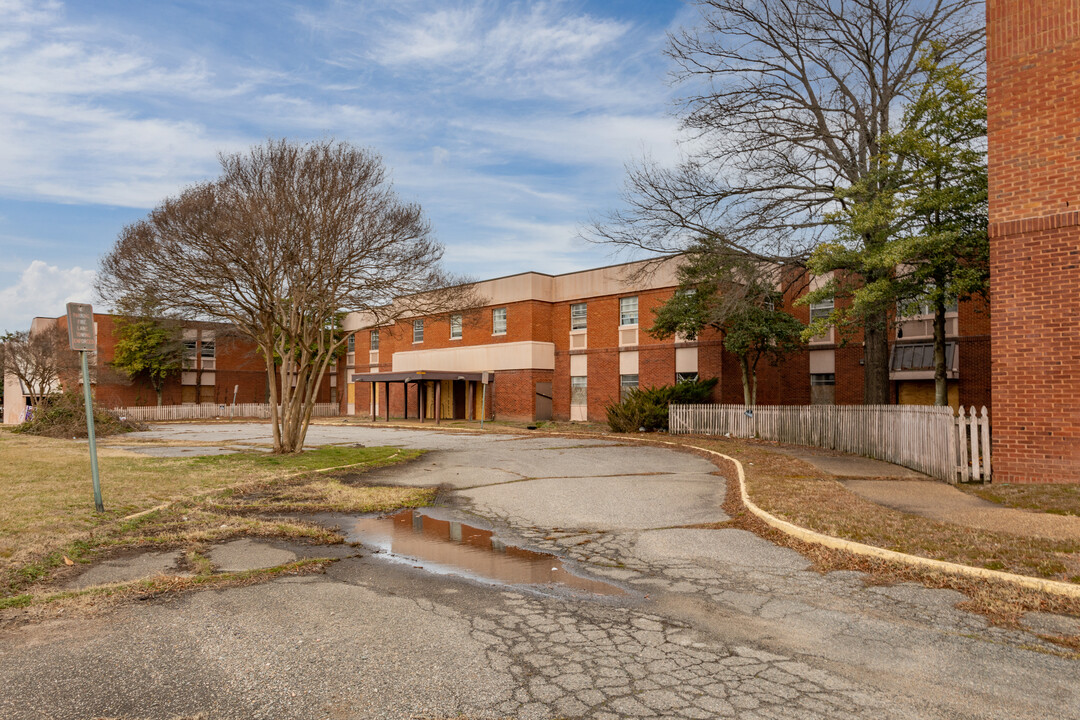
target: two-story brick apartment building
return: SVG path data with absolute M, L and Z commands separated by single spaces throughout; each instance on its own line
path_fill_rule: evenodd
M 719 378 L 713 401 L 742 403 L 741 375 L 736 357 L 723 350 L 721 334 L 708 329 L 692 342 L 681 338 L 658 340 L 648 334 L 656 309 L 676 292 L 676 258 L 641 273 L 641 261 L 558 275 L 531 272 L 480 282 L 477 287 L 485 306 L 456 315 L 407 318 L 382 327 L 368 327 L 366 317 L 352 313 L 344 324 L 352 334 L 346 366 L 352 370 L 345 411 L 374 417 L 479 418 L 482 410 L 487 418 L 538 420 L 548 419 L 604 421 L 606 405 L 617 400 L 624 388 L 669 385 L 683 378 Z M 762 404 L 862 403 L 863 378 L 861 337 L 840 339 L 834 329 L 776 367 L 760 366 L 758 402 Z M 984 306 L 964 302 L 949 314 L 947 325 L 951 404 L 990 405 L 988 318 Z M 894 401 L 921 405 L 933 401 L 932 317 L 921 313 L 897 323 L 891 360 Z M 805 323 L 813 313 L 829 312 L 831 305 L 795 306 L 786 298 L 787 309 Z
M 226 324 L 190 321 L 184 323 L 181 332 L 185 348 L 181 371 L 167 380 L 163 388 L 162 403 L 166 405 L 201 403 L 225 404 L 240 403 L 263 403 L 268 401 L 267 374 L 262 356 L 254 344 L 237 334 Z M 157 404 L 157 393 L 148 381 L 128 377 L 111 366 L 117 341 L 117 316 L 94 313 L 96 351 L 89 356 L 95 401 L 107 407 L 149 406 Z M 20 423 L 27 403 L 26 393 L 15 378 L 9 375 L 5 380 L 4 424 Z M 339 362 L 322 384 L 317 402 L 338 402 L 338 388 L 344 384 L 344 369 Z M 56 326 L 66 335 L 67 316 L 56 318 L 39 317 L 33 320 L 30 331 L 34 334 Z M 81 387 L 81 376 L 76 372 L 60 379 L 63 386 Z

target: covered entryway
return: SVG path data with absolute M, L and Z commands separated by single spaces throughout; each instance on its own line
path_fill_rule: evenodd
M 371 416 L 374 421 L 381 414 L 388 422 L 390 418 L 390 385 L 400 383 L 403 388 L 403 413 L 405 420 L 410 418 L 409 401 L 410 395 L 416 399 L 417 417 L 422 423 L 431 418 L 437 423 L 444 419 L 477 420 L 483 418 L 490 419 L 492 415 L 489 386 L 493 384 L 493 373 L 466 373 L 428 371 L 369 373 L 352 375 L 352 382 L 371 382 Z M 384 386 L 385 407 L 375 405 L 380 383 Z M 410 390 L 410 385 L 414 386 L 416 390 Z

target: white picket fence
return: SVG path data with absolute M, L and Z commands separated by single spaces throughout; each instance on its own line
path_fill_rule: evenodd
M 729 435 L 740 438 L 757 438 L 789 444 L 818 447 L 866 456 L 910 468 L 948 482 L 990 481 L 990 416 L 984 406 L 980 417 L 972 407 L 968 417 L 962 409 L 958 417 L 950 407 L 918 406 L 846 406 L 824 405 L 794 406 L 757 406 L 751 409 L 741 405 L 671 405 L 669 409 L 669 432 L 677 434 Z
M 270 418 L 270 403 L 246 403 L 225 405 L 210 403 L 193 404 L 158 406 L 125 407 L 112 409 L 119 415 L 141 421 L 191 420 L 198 419 L 229 418 Z M 337 403 L 316 403 L 312 413 L 312 417 L 335 417 L 341 414 Z

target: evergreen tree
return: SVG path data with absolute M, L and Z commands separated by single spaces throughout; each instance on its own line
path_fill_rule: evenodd
M 155 390 L 157 397 L 157 405 L 161 407 L 164 384 L 167 380 L 181 371 L 184 348 L 177 328 L 160 320 L 148 317 L 130 318 L 120 317 L 117 321 L 116 331 L 117 339 L 112 366 L 129 376 L 146 380 Z
M 786 354 L 800 347 L 803 324 L 781 308 L 782 298 L 768 280 L 774 274 L 759 272 L 757 265 L 743 258 L 735 257 L 715 238 L 704 238 L 695 242 L 685 256 L 686 261 L 679 269 L 679 288 L 671 299 L 656 311 L 656 320 L 648 332 L 658 339 L 680 334 L 692 339 L 707 327 L 722 331 L 724 348 L 738 357 L 741 370 L 745 404 L 750 407 L 757 403 L 757 370 L 761 359 L 776 365 Z
M 933 48 L 919 61 L 926 78 L 906 110 L 901 130 L 884 137 L 875 174 L 837 194 L 845 209 L 830 216 L 847 242 L 824 244 L 814 253 L 808 266 L 817 275 L 833 272 L 833 280 L 806 297 L 808 303 L 836 294 L 850 299 L 848 307 L 834 310 L 832 316 L 811 326 L 806 333 L 819 333 L 828 323 L 847 329 L 885 307 L 906 307 L 927 302 L 934 310 L 935 403 L 947 405 L 945 338 L 945 312 L 950 303 L 988 293 L 989 247 L 987 232 L 986 97 L 969 74 L 956 65 L 941 65 L 938 48 Z

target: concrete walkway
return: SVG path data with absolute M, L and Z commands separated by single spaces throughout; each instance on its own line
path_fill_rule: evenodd
M 965 493 L 950 485 L 936 481 L 845 480 L 844 486 L 861 497 L 883 506 L 946 523 L 1024 537 L 1058 540 L 1080 540 L 1080 517 L 1058 515 L 1002 506 Z
M 515 718 L 519 720 L 653 718 L 944 718 L 1080 718 L 1079 662 L 1053 653 L 1057 648 L 1026 632 L 989 627 L 984 618 L 957 609 L 961 594 L 909 584 L 871 588 L 857 572 L 817 573 L 802 556 L 741 530 L 692 527 L 696 523 L 721 521 L 724 480 L 710 463 L 689 454 L 596 440 L 315 426 L 310 442 L 421 447 L 431 450 L 417 462 L 383 470 L 371 480 L 447 487 L 440 517 L 484 518 L 503 543 L 556 554 L 569 570 L 620 585 L 626 594 L 600 597 L 527 586 L 498 586 L 458 576 L 435 574 L 373 554 L 339 560 L 322 576 L 287 578 L 256 586 L 193 593 L 121 608 L 106 615 L 66 618 L 0 632 L 0 718 L 166 718 L 199 713 L 218 718 Z M 171 441 L 228 443 L 214 426 L 176 425 L 153 431 Z M 267 437 L 267 425 L 225 426 L 231 441 L 256 442 Z M 238 542 L 216 551 L 220 561 L 239 568 L 254 544 Z M 1071 627 L 1068 617 L 1036 617 L 1040 627 Z
M 1057 515 L 1002 506 L 965 493 L 955 487 L 910 469 L 877 460 L 812 448 L 789 448 L 770 448 L 770 450 L 795 457 L 812 465 L 825 475 L 837 479 L 849 490 L 867 500 L 892 509 L 946 523 L 1024 537 L 1064 540 L 1080 540 L 1080 517 Z

